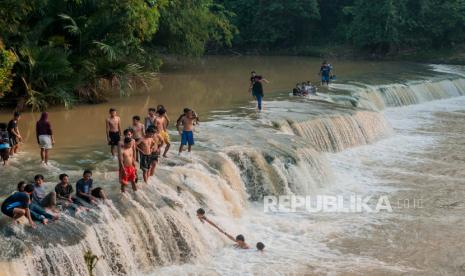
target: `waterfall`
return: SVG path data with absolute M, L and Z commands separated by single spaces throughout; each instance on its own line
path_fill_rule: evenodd
M 381 110 L 387 107 L 396 107 L 422 103 L 430 101 L 443 99 L 465 95 L 465 79 L 461 78 L 456 79 L 450 79 L 435 81 L 424 81 L 405 84 L 395 84 L 375 86 L 367 86 L 363 88 L 358 87 L 353 90 L 353 95 L 357 96 L 365 107 L 369 106 L 376 107 L 377 110 Z
M 281 129 L 286 132 L 292 131 L 294 134 L 304 138 L 319 151 L 332 152 L 342 151 L 347 148 L 362 145 L 368 144 L 387 136 L 391 133 L 392 129 L 384 118 L 382 114 L 376 112 L 366 111 L 357 111 L 353 114 L 336 114 L 331 116 L 319 117 L 302 121 L 294 121 L 289 119 L 278 122 Z

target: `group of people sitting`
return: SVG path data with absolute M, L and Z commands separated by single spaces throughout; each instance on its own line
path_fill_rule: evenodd
M 76 182 L 76 190 L 75 194 L 72 186 L 69 182 L 69 176 L 63 173 L 59 175 L 59 182 L 55 187 L 53 192 L 47 193 L 44 176 L 39 174 L 34 177 L 34 182 L 30 184 L 26 184 L 23 180 L 17 184 L 17 191 L 12 194 L 4 200 L 1 206 L 2 213 L 13 219 L 14 225 L 23 217 L 27 218 L 31 226 L 35 228 L 35 221 L 47 224 L 51 221 L 59 219 L 60 212 L 68 209 L 73 210 L 76 214 L 89 208 L 107 199 L 103 189 L 99 187 L 94 188 L 91 170 L 85 170 L 82 178 Z
M 138 162 L 143 174 L 144 183 L 147 183 L 150 176 L 153 176 L 160 157 L 161 156 L 166 158 L 171 144 L 168 128 L 170 121 L 167 114 L 167 111 L 163 105 L 160 105 L 156 108 L 149 108 L 147 116 L 142 124 L 140 116 L 133 116 L 131 126 L 123 131 L 123 139 L 121 142 L 121 120 L 117 113 L 116 109 L 112 108 L 109 110 L 110 115 L 106 121 L 106 131 L 108 143 L 111 147 L 111 152 L 114 157 L 118 159 L 119 167 L 119 176 L 121 187 L 121 192 L 126 192 L 126 187 L 130 182 L 134 191 L 138 191 L 136 184 L 138 180 L 136 164 Z M 176 127 L 181 137 L 181 143 L 179 149 L 179 155 L 183 152 L 184 146 L 188 145 L 188 152 L 190 153 L 194 143 L 193 126 L 199 123 L 199 118 L 195 111 L 189 108 L 185 108 L 177 120 Z M 162 155 L 162 147 L 165 146 L 164 150 Z
M 293 96 L 306 96 L 310 94 L 315 95 L 316 95 L 317 88 L 310 83 L 310 81 L 306 81 L 308 82 L 297 83 L 294 89 L 293 90 Z

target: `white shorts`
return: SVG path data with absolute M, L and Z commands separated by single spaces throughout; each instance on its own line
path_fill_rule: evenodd
M 40 148 L 45 149 L 52 149 L 52 140 L 50 135 L 41 135 L 38 137 L 39 139 Z

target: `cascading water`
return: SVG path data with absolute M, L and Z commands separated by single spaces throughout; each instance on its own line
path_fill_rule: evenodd
M 109 192 L 112 203 L 76 217 L 66 212 L 60 220 L 37 230 L 21 226 L 10 226 L 5 218 L 0 221 L 1 237 L 0 270 L 7 275 L 85 275 L 88 271 L 82 254 L 88 250 L 100 257 L 95 270 L 95 275 L 134 275 L 150 273 L 154 268 L 192 263 L 208 258 L 226 242 L 220 235 L 213 235 L 195 216 L 195 210 L 201 206 L 218 221 L 227 225 L 229 229 L 239 232 L 242 228 L 231 223 L 248 211 L 250 205 L 268 195 L 298 194 L 305 195 L 316 194 L 322 188 L 332 185 L 333 172 L 324 152 L 338 152 L 349 148 L 373 143 L 392 134 L 392 129 L 380 111 L 388 107 L 416 104 L 428 101 L 465 95 L 465 79 L 446 80 L 399 85 L 367 86 L 350 86 L 351 96 L 358 98 L 359 107 L 310 102 L 274 101 L 265 103 L 268 110 L 257 120 L 253 117 L 241 118 L 221 117 L 216 121 L 203 124 L 200 130 L 198 148 L 192 160 L 181 157 L 162 162 L 155 177 L 137 193 L 122 197 L 117 192 L 116 166 L 106 161 L 97 164 L 98 169 L 93 178 Z M 49 179 L 56 176 L 56 172 L 66 170 L 72 178 L 79 178 L 80 168 L 54 164 L 56 168 L 45 177 Z M 13 161 L 13 167 L 32 171 L 35 165 L 24 157 L 21 161 Z

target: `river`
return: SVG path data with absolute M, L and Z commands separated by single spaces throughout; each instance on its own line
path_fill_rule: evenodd
M 12 159 L 8 167 L 0 169 L 2 199 L 12 192 L 19 180 L 31 180 L 37 172 L 45 175 L 48 189 L 53 189 L 60 173 L 66 172 L 74 183 L 86 168 L 92 169 L 95 182 L 107 191 L 112 203 L 76 217 L 65 212 L 59 221 L 33 229 L 23 225 L 13 226 L 3 215 L 0 219 L 0 270 L 7 275 L 84 275 L 87 269 L 83 257 L 86 249 L 101 257 L 94 271 L 96 275 L 318 275 L 322 274 L 343 275 L 460 275 L 465 273 L 464 215 L 465 181 L 465 71 L 464 67 L 394 62 L 333 61 L 338 81 L 318 90 L 323 96 L 316 98 L 293 97 L 288 94 L 297 82 L 308 80 L 316 84 L 320 60 L 300 57 L 208 57 L 195 61 L 173 62 L 165 66 L 157 79 L 146 88 L 131 92 L 130 96 L 113 95 L 106 104 L 77 106 L 70 110 L 51 108 L 49 112 L 57 143 L 51 154 L 49 167 L 41 166 L 34 134 L 34 125 L 39 113 L 24 113 L 19 126 L 25 138 L 21 153 Z M 179 138 L 173 126 L 169 129 L 173 145 L 168 159 L 162 159 L 154 177 L 135 194 L 120 196 L 116 163 L 110 156 L 106 145 L 104 121 L 111 106 L 117 109 L 125 127 L 130 125 L 132 115 L 145 117 L 148 107 L 164 104 L 171 119 L 175 120 L 184 107 L 191 107 L 199 113 L 202 122 L 196 129 L 196 143 L 192 156 L 176 156 Z M 378 198 L 387 199 L 392 210 L 323 212 L 265 212 L 263 197 L 280 195 L 334 198 L 340 196 L 346 204 L 355 196 L 374 198 L 367 205 L 374 210 Z M 260 240 L 266 244 L 265 252 L 235 249 L 220 233 L 195 218 L 195 209 L 205 208 L 209 217 L 233 235 L 241 233 L 252 247 Z M 247 91 L 249 74 L 253 69 L 270 81 L 265 87 L 264 112 L 258 113 Z M 0 120 L 7 122 L 10 115 L 2 112 Z

